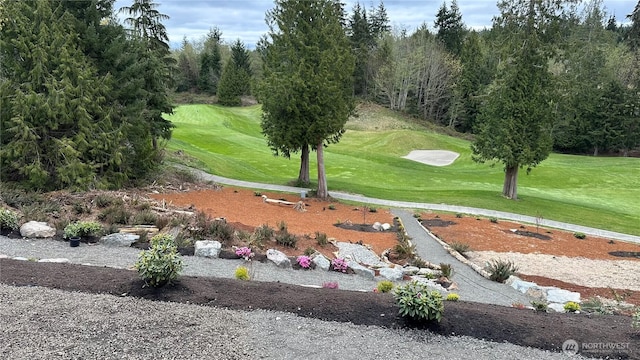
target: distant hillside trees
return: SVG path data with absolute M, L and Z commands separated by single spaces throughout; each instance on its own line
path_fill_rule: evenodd
M 238 39 L 231 47 L 231 56 L 226 65 L 223 71 L 218 90 L 218 100 L 221 105 L 230 106 L 237 106 L 241 105 L 241 96 L 250 94 L 252 72 L 249 52 L 245 48 L 243 43 Z
M 160 71 L 160 78 L 148 78 L 149 71 L 169 68 L 161 54 L 149 50 L 149 42 L 131 33 L 113 21 L 112 1 L 85 0 L 64 2 L 49 0 L 3 2 L 3 16 L 0 20 L 0 132 L 0 181 L 17 182 L 32 189 L 86 188 L 90 187 L 107 188 L 117 187 L 144 176 L 158 164 L 160 148 L 154 146 L 156 137 L 169 138 L 171 125 L 154 117 L 157 111 L 170 112 L 171 107 L 164 101 L 167 89 L 166 71 Z

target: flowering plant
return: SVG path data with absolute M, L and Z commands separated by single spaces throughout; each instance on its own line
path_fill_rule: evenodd
M 344 259 L 340 258 L 336 258 L 331 261 L 331 265 L 334 271 L 336 271 L 346 273 L 348 267 L 347 263 Z
M 309 269 L 311 264 L 311 260 L 309 256 L 302 255 L 297 257 L 296 261 L 301 267 L 305 269 Z
M 332 281 L 328 282 L 323 282 L 322 286 L 323 288 L 332 289 L 338 289 L 339 287 L 339 286 L 338 282 Z
M 235 254 L 243 258 L 244 260 L 249 261 L 254 255 L 254 254 L 249 247 L 240 247 L 235 250 Z

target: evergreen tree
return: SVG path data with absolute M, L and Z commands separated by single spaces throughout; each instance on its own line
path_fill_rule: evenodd
M 237 40 L 232 46 L 232 55 L 224 69 L 219 85 L 218 92 L 218 101 L 221 105 L 230 106 L 237 106 L 241 105 L 241 96 L 250 94 L 251 68 L 249 54 L 240 40 Z
M 461 67 L 461 71 L 455 91 L 456 102 L 458 109 L 457 113 L 453 114 L 456 118 L 456 130 L 463 132 L 472 132 L 476 125 L 476 119 L 480 109 L 482 93 L 486 84 L 484 82 L 486 78 L 486 59 L 482 49 L 480 36 L 473 30 L 466 38 L 460 54 Z
M 77 20 L 59 2 L 47 0 L 13 1 L 3 3 L 3 12 L 6 16 L 0 20 L 0 55 L 2 59 L 0 91 L 0 127 L 2 131 L 0 152 L 1 180 L 24 181 L 32 189 L 52 189 L 64 187 L 84 188 L 90 186 L 106 186 L 96 180 L 96 176 L 118 167 L 123 160 L 123 152 L 119 145 L 122 140 L 120 131 L 113 125 L 109 108 L 106 103 L 110 80 L 108 76 L 98 76 L 96 69 L 81 51 L 78 34 L 73 27 Z
M 631 25 L 630 29 L 626 32 L 626 38 L 627 42 L 633 51 L 640 49 L 640 0 L 639 0 L 631 14 L 628 14 L 627 17 L 631 21 Z
M 461 51 L 466 30 L 462 21 L 462 17 L 456 0 L 452 0 L 451 8 L 447 8 L 445 1 L 436 14 L 435 26 L 437 29 L 437 38 L 444 45 L 447 50 L 456 56 L 459 56 Z
M 205 41 L 204 48 L 200 56 L 200 70 L 198 87 L 200 91 L 213 95 L 217 93 L 218 83 L 220 79 L 222 71 L 222 63 L 220 49 L 220 43 L 222 34 L 218 28 L 211 28 Z
M 264 78 L 261 83 L 259 95 L 263 105 L 262 129 L 274 153 L 289 157 L 292 152 L 302 151 L 299 183 L 309 183 L 309 147 L 317 151 L 318 179 L 317 197 L 324 198 L 328 197 L 324 160 L 324 147 L 331 143 L 338 142 L 344 132 L 344 125 L 354 110 L 352 77 L 354 62 L 347 37 L 341 23 L 343 12 L 340 2 L 332 0 L 277 0 L 274 8 L 267 13 L 267 22 L 269 26 L 269 39 L 263 44 L 264 64 Z
M 552 108 L 553 84 L 548 68 L 549 59 L 553 53 L 559 23 L 565 1 L 559 0 L 522 0 L 512 1 L 504 0 L 497 3 L 501 12 L 500 16 L 494 19 L 494 25 L 503 29 L 502 34 L 508 36 L 502 40 L 508 45 L 507 53 L 512 55 L 505 60 L 499 76 L 492 88 L 486 102 L 481 110 L 479 132 L 472 146 L 474 160 L 479 162 L 498 161 L 503 163 L 505 171 L 503 195 L 510 199 L 517 199 L 517 187 L 518 169 L 525 167 L 529 171 L 547 157 L 551 150 L 552 144 L 550 130 L 553 119 Z

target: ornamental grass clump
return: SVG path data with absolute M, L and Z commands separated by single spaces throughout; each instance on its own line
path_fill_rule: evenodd
M 412 320 L 417 321 L 433 321 L 440 322 L 444 312 L 444 306 L 442 296 L 438 291 L 430 290 L 425 284 L 414 281 L 408 284 L 396 287 L 394 293 L 395 301 L 399 308 L 399 314 Z
M 150 243 L 150 249 L 140 252 L 138 259 L 134 266 L 140 277 L 144 280 L 146 285 L 151 287 L 158 288 L 170 283 L 176 280 L 183 267 L 182 259 L 177 250 L 177 246 L 169 234 L 158 234 L 151 238 Z
M 236 279 L 246 281 L 250 280 L 250 277 L 249 270 L 247 267 L 241 266 L 237 268 L 236 269 L 234 275 Z
M 17 213 L 13 211 L 6 209 L 0 209 L 0 230 L 17 230 L 19 223 L 19 217 Z
M 391 281 L 387 280 L 379 281 L 376 288 L 377 292 L 383 293 L 387 293 L 391 291 L 393 289 L 394 285 L 395 284 Z
M 490 275 L 489 279 L 497 282 L 504 283 L 510 276 L 515 274 L 518 270 L 517 266 L 513 262 L 509 261 L 499 260 L 493 260 L 487 264 L 486 270 Z

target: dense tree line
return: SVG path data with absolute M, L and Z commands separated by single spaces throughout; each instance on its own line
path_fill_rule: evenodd
M 1 1 L 0 41 L 0 180 L 20 182 L 33 189 L 116 187 L 144 176 L 158 164 L 160 151 L 158 140 L 170 138 L 172 125 L 162 117 L 162 113 L 171 113 L 173 108 L 166 93 L 171 86 L 171 69 L 173 65 L 162 20 L 167 17 L 157 11 L 156 4 L 148 0 L 134 0 L 131 6 L 123 9 L 127 16 L 127 26 L 117 23 L 112 0 L 24 0 L 26 1 Z

